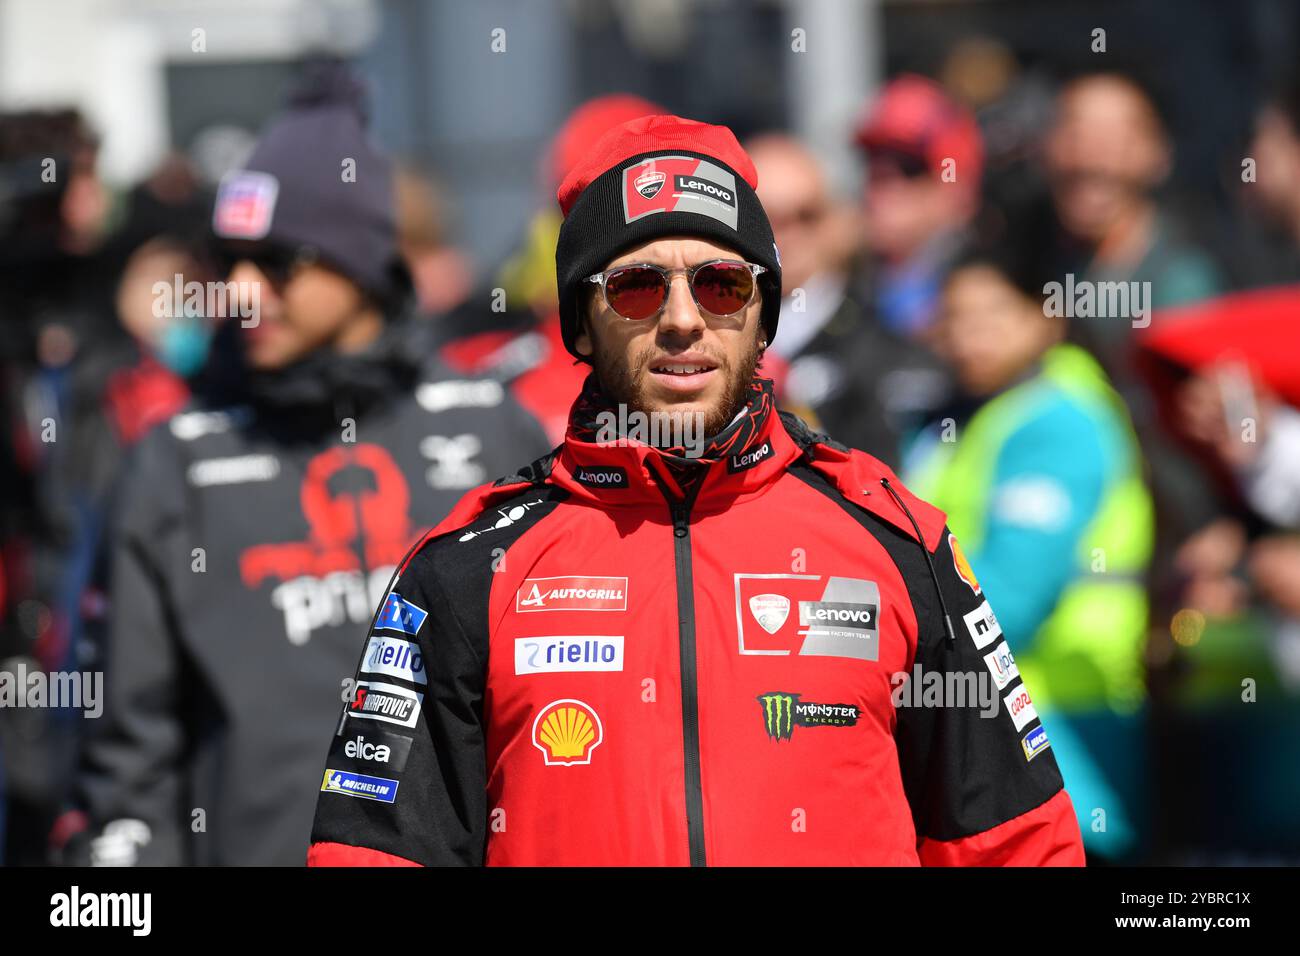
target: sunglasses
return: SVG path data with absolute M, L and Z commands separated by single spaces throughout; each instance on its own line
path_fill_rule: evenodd
M 711 315 L 726 318 L 743 311 L 753 300 L 757 277 L 768 270 L 763 266 L 746 262 L 730 260 L 713 260 L 685 269 L 670 270 L 648 263 L 631 264 L 586 277 L 584 281 L 599 284 L 606 305 L 623 318 L 635 321 L 649 319 L 659 314 L 666 304 L 672 279 L 679 274 L 684 274 L 696 304 Z
M 224 277 L 229 277 L 238 263 L 246 261 L 254 265 L 263 276 L 276 288 L 283 288 L 301 268 L 316 261 L 317 255 L 311 247 L 291 247 L 269 244 L 249 251 L 236 251 L 229 249 L 219 249 L 216 254 L 216 265 Z

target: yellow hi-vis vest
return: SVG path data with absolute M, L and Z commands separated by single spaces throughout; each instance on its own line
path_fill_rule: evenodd
M 1154 529 L 1153 505 L 1142 478 L 1138 445 L 1125 406 L 1094 359 L 1076 345 L 1060 344 L 1045 353 L 1042 373 L 994 398 L 979 408 L 954 442 L 936 442 L 932 454 L 909 479 L 911 489 L 947 512 L 950 528 L 972 553 L 981 547 L 992 502 L 994 472 L 1003 444 L 1037 413 L 1043 400 L 1063 393 L 1096 420 L 1108 421 L 1126 437 L 1123 465 L 1110 477 L 1099 507 L 1076 545 L 1073 580 L 1064 588 L 1054 608 L 1028 644 L 1016 647 L 1016 635 L 1008 635 L 1017 666 L 1039 710 L 1133 713 L 1145 697 L 1142 652 L 1148 617 L 1148 602 L 1142 577 L 1151 557 Z M 996 613 L 996 596 L 990 598 Z

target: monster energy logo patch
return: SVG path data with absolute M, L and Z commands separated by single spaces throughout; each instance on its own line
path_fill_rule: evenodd
M 860 715 L 858 706 L 845 704 L 826 704 L 800 700 L 800 695 L 780 692 L 761 694 L 757 699 L 761 706 L 765 729 L 770 739 L 777 740 L 790 740 L 795 726 L 815 727 L 824 726 L 855 726 Z

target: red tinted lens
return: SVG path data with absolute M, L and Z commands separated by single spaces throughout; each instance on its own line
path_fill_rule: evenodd
M 716 316 L 730 316 L 744 309 L 752 299 L 754 288 L 754 277 L 749 267 L 740 263 L 714 263 L 701 268 L 694 273 L 693 286 L 696 300 L 703 309 Z
M 605 284 L 605 295 L 608 305 L 617 313 L 627 319 L 639 320 L 649 318 L 657 313 L 664 303 L 666 296 L 665 280 L 662 274 L 653 269 L 639 266 L 634 266 L 618 270 L 607 276 Z

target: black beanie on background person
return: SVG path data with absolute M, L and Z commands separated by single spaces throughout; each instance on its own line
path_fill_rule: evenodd
M 562 335 L 566 348 L 576 357 L 575 340 L 579 326 L 579 292 L 587 276 L 600 272 L 610 260 L 626 250 L 654 239 L 677 235 L 703 238 L 735 250 L 748 261 L 766 267 L 758 282 L 762 295 L 761 319 L 769 345 L 775 336 L 780 307 L 781 266 L 770 223 L 755 192 L 758 172 L 730 129 L 669 115 L 653 115 L 632 120 L 609 131 L 567 175 L 556 194 L 565 218 L 557 241 L 556 262 Z
M 356 74 L 342 63 L 328 62 L 315 66 L 291 96 L 283 110 L 267 122 L 247 163 L 224 176 L 219 186 L 211 225 L 219 241 L 266 242 L 292 248 L 311 247 L 325 264 L 339 271 L 381 301 L 402 297 L 410 281 L 399 252 L 392 164 L 366 136 L 365 89 Z

